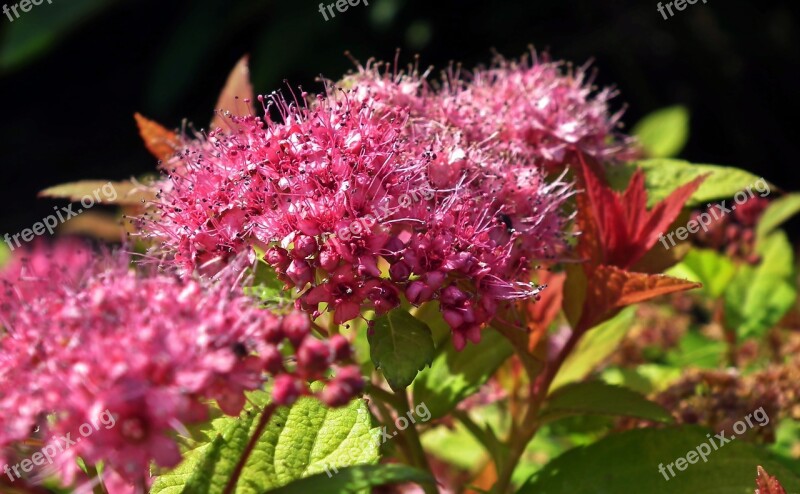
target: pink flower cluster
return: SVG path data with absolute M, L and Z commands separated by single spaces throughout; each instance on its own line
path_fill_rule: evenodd
M 346 339 L 338 336 L 322 341 L 310 336 L 311 324 L 307 315 L 297 311 L 281 317 L 256 307 L 253 301 L 231 287 L 225 278 L 213 285 L 167 275 L 146 275 L 130 270 L 128 257 L 109 253 L 94 259 L 90 250 L 67 241 L 50 248 L 43 243 L 17 256 L 0 276 L 0 407 L 0 460 L 12 465 L 30 454 L 30 446 L 72 433 L 73 439 L 80 424 L 95 422 L 98 412 L 108 410 L 115 422 L 114 428 L 100 429 L 55 457 L 54 467 L 65 485 L 73 485 L 83 477 L 76 460 L 80 456 L 88 465 L 103 462 L 106 487 L 113 493 L 133 492 L 134 486 L 145 487 L 151 460 L 161 467 L 174 467 L 181 458 L 174 435 L 186 425 L 206 420 L 209 400 L 215 400 L 224 413 L 237 416 L 246 402 L 245 391 L 261 389 L 269 376 L 274 376 L 273 395 L 277 404 L 288 404 L 309 391 L 306 382 L 327 379 L 330 368 L 349 359 L 350 347 Z M 357 367 L 341 367 L 320 397 L 333 407 L 350 401 L 363 387 Z M 281 351 L 290 345 L 297 358 L 290 364 Z
M 553 62 L 547 54 L 541 56 L 533 52 L 519 61 L 509 60 L 498 56 L 492 66 L 467 72 L 451 67 L 440 83 L 442 90 L 432 91 L 424 73 L 421 77 L 414 67 L 407 73 L 381 71 L 381 64 L 367 63 L 342 81 L 343 87 L 356 87 L 361 94 L 369 94 L 384 105 L 408 108 L 412 116 L 437 123 L 462 133 L 466 142 L 488 144 L 493 152 L 516 154 L 515 161 L 523 160 L 549 171 L 563 169 L 565 165 L 575 164 L 576 152 L 588 156 L 599 162 L 612 162 L 630 158 L 633 154 L 632 140 L 618 131 L 622 110 L 612 114 L 609 103 L 617 93 L 609 88 L 599 89 L 595 87 L 586 67 L 573 68 L 566 62 Z
M 593 96 L 582 74 L 563 74 L 558 63 L 503 63 L 492 69 L 476 72 L 468 82 L 452 77 L 443 91 L 434 91 L 417 75 L 385 74 L 369 65 L 309 103 L 290 103 L 275 94 L 265 103 L 266 116 L 228 117 L 229 126 L 185 141 L 185 149 L 164 165 L 166 176 L 161 183 L 156 213 L 143 219 L 141 229 L 186 272 L 215 270 L 254 245 L 266 251 L 265 259 L 288 285 L 299 291 L 297 306 L 318 317 L 323 303 L 338 325 L 356 318 L 371 309 L 380 314 L 399 306 L 402 296 L 415 306 L 437 299 L 458 348 L 480 339 L 480 330 L 507 301 L 536 295 L 541 288 L 530 282 L 532 261 L 560 257 L 567 246 L 569 213 L 564 208 L 572 187 L 560 177 L 548 177 L 547 169 L 566 168 L 575 153 L 587 153 L 601 160 L 613 157 L 623 146 L 612 137 L 617 116 L 608 116 L 608 91 Z M 376 211 L 388 212 L 369 224 L 358 219 L 377 216 Z M 270 109 L 280 111 L 281 121 L 270 119 Z M 400 197 L 423 197 L 412 202 Z

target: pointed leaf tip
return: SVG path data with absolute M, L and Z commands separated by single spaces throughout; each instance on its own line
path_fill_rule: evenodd
M 138 112 L 133 114 L 138 126 L 140 134 L 148 151 L 159 160 L 166 160 L 170 158 L 180 146 L 180 142 L 176 133 L 169 130 L 160 124 L 143 116 Z
M 754 494 L 786 494 L 786 491 L 776 478 L 771 476 L 759 465 L 757 468 L 757 477 L 756 481 L 757 485 Z
M 230 113 L 239 116 L 243 116 L 250 113 L 249 107 L 243 100 L 247 99 L 250 100 L 254 99 L 254 93 L 252 85 L 250 81 L 249 60 L 249 55 L 245 55 L 239 60 L 230 74 L 215 106 L 215 115 L 211 121 L 210 128 L 224 127 L 225 123 L 220 113 L 222 111 Z

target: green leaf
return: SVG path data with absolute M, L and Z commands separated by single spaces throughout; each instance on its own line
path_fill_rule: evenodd
M 260 494 L 269 489 L 284 486 L 295 480 L 337 468 L 375 463 L 379 456 L 378 428 L 371 428 L 371 418 L 365 400 L 355 400 L 345 407 L 334 409 L 325 408 L 316 398 L 303 397 L 291 407 L 277 408 L 247 458 L 235 489 L 235 493 Z M 221 494 L 229 480 L 260 420 L 262 407 L 268 403 L 267 393 L 253 393 L 249 398 L 259 408 L 247 407 L 239 418 L 225 417 L 213 420 L 207 433 L 210 441 L 187 453 L 183 462 L 173 471 L 157 477 L 151 490 L 151 494 Z
M 414 400 L 419 403 L 425 403 L 430 410 L 433 418 L 439 418 L 449 413 L 466 397 L 475 393 L 513 352 L 513 348 L 506 338 L 493 329 L 487 329 L 482 332 L 481 343 L 474 345 L 468 345 L 463 351 L 456 351 L 451 339 L 443 346 L 429 369 L 420 373 L 414 383 L 413 392 Z
M 329 473 L 318 474 L 298 480 L 279 488 L 267 491 L 268 494 L 293 494 L 328 493 L 346 494 L 362 492 L 370 488 L 389 484 L 410 482 L 421 483 L 435 483 L 435 479 L 426 472 L 403 465 L 393 464 L 371 465 L 348 467 L 336 470 L 331 469 Z
M 634 368 L 611 367 L 604 369 L 600 376 L 602 380 L 610 384 L 624 386 L 645 395 L 665 390 L 682 376 L 682 369 L 671 366 L 650 363 L 638 365 Z
M 3 14 L 3 20 L 5 31 L 0 49 L 0 69 L 5 70 L 13 69 L 32 60 L 49 49 L 62 37 L 71 31 L 79 28 L 84 23 L 103 10 L 113 5 L 116 0 L 70 0 L 69 2 L 57 1 L 50 3 L 45 2 L 37 6 L 33 6 L 29 12 L 23 12 L 18 8 L 19 18 L 15 17 L 13 22 L 9 22 L 7 17 Z
M 413 316 L 402 308 L 398 308 L 376 319 L 373 328 L 367 333 L 370 346 L 370 355 L 375 367 L 381 369 L 392 389 L 396 391 L 404 389 L 413 382 L 418 372 L 426 366 L 431 364 L 435 351 L 431 330 L 426 324 Z
M 566 385 L 549 395 L 540 414 L 540 421 L 548 422 L 572 415 L 607 415 L 635 417 L 650 420 L 666 422 L 673 422 L 673 416 L 659 405 L 648 400 L 640 394 L 627 388 L 612 385 L 599 381 L 590 381 L 586 382 L 574 383 Z
M 592 372 L 596 366 L 602 362 L 613 353 L 632 326 L 636 308 L 632 306 L 625 309 L 613 318 L 590 330 L 581 340 L 574 351 L 564 361 L 551 386 L 551 391 L 571 382 L 582 380 Z
M 649 156 L 656 158 L 667 158 L 677 156 L 685 145 L 689 136 L 689 113 L 686 107 L 678 105 L 658 110 L 646 116 L 633 127 L 633 134 L 637 137 Z
M 788 465 L 791 467 L 796 474 L 800 475 L 800 464 L 796 461 L 797 457 L 797 445 L 800 444 L 800 422 L 789 418 L 783 418 L 775 428 L 775 442 L 768 448 L 778 456 L 791 461 Z
M 794 283 L 793 252 L 791 245 L 784 231 L 776 231 L 762 242 L 758 247 L 758 251 L 762 258 L 761 263 L 755 267 L 743 264 L 725 292 L 725 310 L 726 322 L 729 327 L 736 330 L 738 335 L 743 338 L 760 335 L 779 322 L 795 303 L 797 295 L 797 289 Z
M 714 450 L 708 443 L 707 429 L 693 426 L 659 429 L 638 429 L 607 437 L 589 446 L 572 449 L 554 460 L 532 476 L 519 490 L 518 494 L 658 494 L 692 493 L 713 494 L 752 494 L 756 469 L 759 464 L 779 478 L 790 493 L 800 489 L 800 479 L 778 461 L 768 452 L 758 446 L 735 440 Z M 689 451 L 694 451 L 695 464 L 686 463 L 683 472 L 673 465 L 674 479 L 666 467 L 682 457 L 686 458 Z M 704 463 L 697 453 L 697 447 L 709 452 Z M 659 471 L 659 465 L 664 465 L 664 470 L 669 480 Z
M 689 207 L 704 205 L 710 201 L 731 197 L 762 179 L 744 170 L 736 168 L 713 165 L 695 164 L 686 161 L 669 159 L 650 159 L 610 167 L 607 171 L 607 178 L 612 187 L 618 190 L 625 189 L 637 167 L 642 168 L 645 173 L 645 183 L 648 194 L 648 204 L 651 206 L 665 198 L 678 187 L 689 182 L 700 175 L 710 174 L 685 205 Z
M 284 289 L 284 283 L 279 279 L 276 271 L 263 260 L 259 260 L 255 268 L 253 284 L 243 288 L 244 293 L 259 300 L 263 307 L 276 307 L 285 306 L 293 302 L 293 298 L 291 292 Z
M 800 194 L 794 193 L 782 197 L 770 203 L 764 212 L 757 226 L 756 231 L 757 242 L 760 244 L 767 236 L 784 222 L 800 212 Z
M 721 296 L 736 273 L 736 268 L 730 259 L 715 251 L 706 249 L 692 249 L 685 257 L 682 262 L 669 270 L 668 274 L 677 277 L 699 282 L 703 284 L 702 290 L 712 297 L 717 298 Z
M 8 262 L 11 257 L 11 250 L 7 246 L 7 244 L 3 242 L 4 243 L 0 243 L 0 269 Z
M 726 354 L 727 346 L 725 342 L 717 340 L 711 339 L 697 332 L 689 332 L 681 338 L 678 348 L 674 349 L 667 353 L 666 360 L 672 367 L 681 368 L 692 366 L 699 368 L 715 369 L 719 367 Z

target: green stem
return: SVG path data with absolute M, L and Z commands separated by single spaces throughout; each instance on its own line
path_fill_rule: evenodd
M 396 406 L 397 401 L 394 395 L 373 384 L 368 384 L 367 393 L 374 399 L 373 403 L 377 409 L 383 424 L 388 424 L 392 423 L 392 415 L 386 405 L 390 404 L 395 410 L 399 407 Z M 397 449 L 401 456 L 403 461 L 408 464 L 413 464 L 413 458 L 410 452 L 410 448 L 404 436 L 400 436 L 396 438 Z
M 414 423 L 409 423 L 408 427 L 402 432 L 402 436 L 406 439 L 413 465 L 429 473 L 435 478 L 428 462 L 426 455 L 422 446 L 419 434 Z M 397 410 L 399 416 L 403 416 L 410 417 L 411 413 L 408 397 L 404 390 L 395 394 L 400 406 Z M 422 484 L 425 494 L 438 494 L 438 489 L 435 484 Z
M 509 439 L 509 453 L 503 465 L 497 465 L 498 475 L 498 480 L 493 489 L 496 494 L 506 494 L 510 490 L 513 473 L 527 446 L 538 431 L 540 425 L 538 421 L 539 411 L 547 396 L 548 391 L 555 377 L 566 358 L 573 350 L 585 332 L 578 328 L 572 333 L 564 346 L 553 361 L 549 363 L 543 373 L 531 374 L 532 367 L 526 366 L 531 382 L 531 387 L 528 405 L 523 419 L 515 433 Z M 520 355 L 527 354 L 527 348 L 520 348 L 519 345 L 515 345 Z

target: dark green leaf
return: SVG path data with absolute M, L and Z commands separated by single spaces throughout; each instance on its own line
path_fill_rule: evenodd
M 673 420 L 672 415 L 659 405 L 648 400 L 640 394 L 627 388 L 612 385 L 599 381 L 589 381 L 569 384 L 557 390 L 548 397 L 540 414 L 540 420 L 547 422 L 571 415 L 581 415 L 585 414 L 626 416 L 658 421 L 669 422 Z
M 413 316 L 402 308 L 398 308 L 376 319 L 373 327 L 368 332 L 371 358 L 375 367 L 381 369 L 389 384 L 395 390 L 403 390 L 414 381 L 417 373 L 432 362 L 435 350 L 430 328 L 423 322 Z
M 607 437 L 589 446 L 571 450 L 552 461 L 536 474 L 519 490 L 518 494 L 656 494 L 696 493 L 709 494 L 752 494 L 756 467 L 761 465 L 772 474 L 780 478 L 789 492 L 796 492 L 800 487 L 800 479 L 775 459 L 770 453 L 754 445 L 735 440 L 714 450 L 708 443 L 707 429 L 693 426 L 659 429 L 638 429 Z M 681 457 L 685 457 L 689 451 L 695 451 L 695 464 L 687 464 L 682 472 L 673 465 L 674 479 L 666 467 Z M 702 443 L 711 452 L 706 455 L 707 463 L 698 458 L 696 450 Z M 663 464 L 668 480 L 659 472 L 659 466 Z
M 84 23 L 103 10 L 114 4 L 117 0 L 79 0 L 57 1 L 50 3 L 45 3 L 34 7 L 26 13 L 18 9 L 20 16 L 10 23 L 4 15 L 3 19 L 5 31 L 0 49 L 0 69 L 7 70 L 15 68 L 30 61 L 48 50 L 61 38 L 71 31 L 77 29 Z

